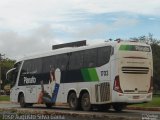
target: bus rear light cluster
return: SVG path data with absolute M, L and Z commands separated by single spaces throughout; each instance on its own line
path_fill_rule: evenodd
M 113 90 L 117 91 L 115 92 L 123 93 L 123 92 L 120 85 L 119 76 L 116 76 L 114 82 Z
M 153 77 L 151 76 L 150 82 L 150 86 L 148 92 L 149 93 L 151 93 L 153 90 Z

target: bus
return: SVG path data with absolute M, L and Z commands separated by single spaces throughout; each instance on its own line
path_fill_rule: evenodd
M 7 79 L 10 80 L 12 85 L 10 93 L 10 98 L 11 102 L 18 103 L 23 107 L 31 106 L 34 104 L 45 104 L 47 108 L 59 104 L 65 104 L 69 105 L 70 109 L 75 110 L 82 109 L 80 110 L 88 111 L 94 108 L 101 110 L 107 110 L 112 107 L 116 111 L 120 111 L 124 109 L 127 105 L 132 104 L 139 103 L 148 102 L 152 100 L 153 81 L 153 70 L 152 53 L 150 45 L 146 43 L 137 42 L 131 41 L 126 41 L 119 40 L 115 41 L 106 42 L 99 44 L 82 46 L 78 47 L 69 47 L 61 48 L 45 53 L 37 55 L 26 57 L 16 62 L 13 68 L 7 72 Z

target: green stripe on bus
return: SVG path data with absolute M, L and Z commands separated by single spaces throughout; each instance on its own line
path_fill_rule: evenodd
M 126 45 L 121 45 L 119 49 L 120 50 L 126 50 Z
M 90 67 L 89 72 L 91 81 L 98 81 L 98 76 L 96 70 L 97 69 L 91 68 Z
M 88 69 L 81 69 L 82 77 L 83 75 L 83 80 L 87 82 L 88 81 L 90 80 L 90 75 L 89 77 Z
M 127 52 L 127 50 L 131 51 L 132 50 L 134 46 L 130 45 L 121 45 L 119 49 L 120 50 L 126 50 Z
M 98 81 L 99 80 L 98 77 L 97 73 L 95 68 L 87 68 L 89 69 L 85 68 L 87 69 L 81 69 L 81 71 L 83 78 L 85 82 Z

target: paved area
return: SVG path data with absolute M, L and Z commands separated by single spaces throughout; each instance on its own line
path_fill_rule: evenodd
M 71 119 L 71 120 L 76 118 L 78 120 L 83 119 L 81 118 L 88 120 L 92 119 L 93 120 L 102 120 L 100 119 L 107 120 L 120 120 L 118 119 L 127 120 L 140 120 L 145 116 L 153 116 L 154 114 L 155 118 L 157 114 L 160 120 L 160 112 L 158 111 L 152 111 L 134 110 L 125 110 L 121 112 L 118 113 L 111 109 L 110 111 L 102 112 L 97 111 L 95 110 L 87 112 L 81 111 L 73 111 L 68 108 L 69 107 L 64 106 L 60 106 L 54 107 L 50 109 L 48 109 L 44 106 L 46 105 L 34 105 L 33 107 L 27 108 L 20 108 L 19 104 L 15 104 L 4 102 L 2 103 L 0 103 L 0 108 L 1 114 L 5 115 L 4 111 L 13 112 L 32 114 L 38 114 L 43 115 L 41 114 L 54 115 L 62 115 L 62 117 L 67 119 Z

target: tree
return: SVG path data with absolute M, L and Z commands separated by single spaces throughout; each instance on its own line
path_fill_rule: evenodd
M 2 89 L 4 85 L 9 84 L 7 80 L 6 82 L 6 74 L 8 70 L 12 68 L 15 62 L 15 60 L 10 60 L 12 59 L 4 58 L 6 59 L 1 59 L 0 63 L 1 71 L 0 70 L 1 74 L 1 79 L 3 82 L 2 87 Z

